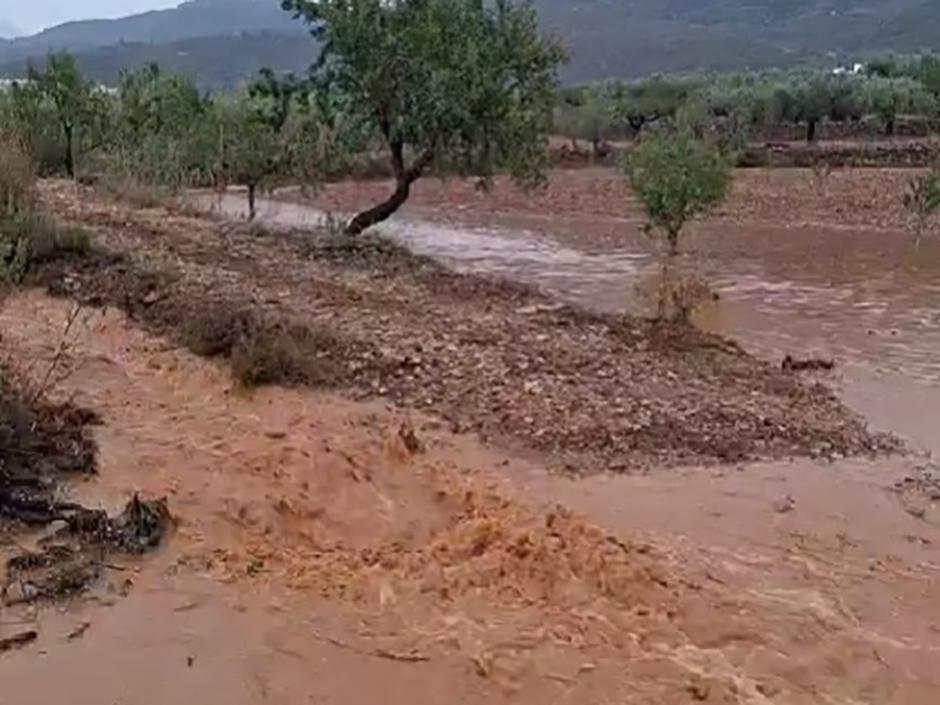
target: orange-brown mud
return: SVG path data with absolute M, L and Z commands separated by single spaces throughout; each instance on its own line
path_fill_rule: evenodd
M 909 410 L 887 415 L 916 448 L 914 455 L 863 459 L 769 461 L 654 470 L 645 474 L 567 478 L 545 472 L 543 459 L 448 431 L 437 419 L 404 407 L 300 389 L 269 388 L 248 392 L 233 384 L 226 365 L 195 357 L 168 338 L 156 336 L 141 311 L 130 321 L 114 308 L 87 308 L 68 340 L 65 374 L 54 395 L 98 412 L 99 476 L 72 490 L 85 505 L 118 508 L 135 490 L 147 497 L 167 495 L 178 526 L 157 557 L 115 565 L 114 585 L 67 604 L 2 610 L 0 636 L 28 629 L 38 631 L 37 642 L 0 655 L 0 703 L 242 703 L 357 702 L 424 703 L 826 703 L 932 705 L 940 688 L 940 581 L 937 474 L 923 454 L 934 435 L 907 433 Z M 184 276 L 211 276 L 225 292 L 254 268 L 207 258 L 197 238 L 220 236 L 194 222 L 192 232 L 146 229 L 132 216 L 98 211 L 99 236 L 111 245 L 123 237 L 115 221 L 124 217 L 128 241 L 156 260 L 176 261 Z M 14 295 L 0 315 L 3 350 L 15 359 L 47 360 L 58 347 L 71 303 L 34 291 Z M 882 358 L 871 347 L 856 363 L 840 358 L 839 374 L 869 369 Z M 933 409 L 929 373 L 902 376 Z M 402 440 L 401 428 L 412 425 L 427 451 L 413 453 Z M 554 222 L 552 236 L 581 252 L 600 245 L 565 238 Z M 929 341 L 930 327 L 910 334 L 912 349 Z M 480 296 L 499 321 L 507 320 L 493 297 Z M 322 271 L 307 263 L 301 271 L 323 285 Z M 455 322 L 466 322 L 465 309 L 451 301 Z M 360 290 L 391 284 L 363 279 Z M 861 383 L 823 377 L 853 390 Z M 273 294 L 259 285 L 259 302 Z M 799 318 L 788 313 L 778 329 Z M 747 346 L 767 344 L 759 334 Z
M 936 604 L 935 526 L 912 516 L 880 486 L 885 474 L 845 494 L 837 477 L 852 467 L 772 466 L 643 478 L 554 480 L 537 467 L 437 429 L 423 416 L 410 419 L 428 450 L 413 456 L 400 441 L 403 412 L 326 395 L 272 388 L 249 393 L 233 387 L 226 370 L 141 331 L 113 311 L 88 310 L 69 341 L 67 375 L 56 392 L 99 412 L 100 478 L 74 490 L 84 502 L 115 508 L 132 492 L 168 496 L 178 524 L 174 537 L 154 560 L 120 565 L 125 589 L 55 608 L 4 609 L 2 621 L 7 630 L 35 624 L 40 636 L 36 644 L 0 656 L 4 703 L 44 703 L 65 697 L 75 703 L 334 702 L 560 702 L 717 703 L 930 702 L 939 685 L 934 668 L 940 637 L 930 606 Z M 58 344 L 69 305 L 36 292 L 13 297 L 0 319 L 7 353 L 45 360 Z M 787 493 L 797 498 L 793 507 L 775 506 Z M 883 473 L 902 471 L 900 460 L 884 464 Z

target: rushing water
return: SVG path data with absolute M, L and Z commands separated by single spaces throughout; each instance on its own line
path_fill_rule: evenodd
M 710 224 L 697 228 L 696 242 L 702 242 L 701 265 L 722 299 L 702 312 L 698 324 L 735 338 L 764 358 L 779 359 L 786 354 L 834 357 L 842 369 L 841 382 L 843 396 L 877 426 L 903 434 L 923 448 L 940 452 L 940 265 L 937 248 L 923 247 L 915 257 L 876 231 L 860 233 L 842 228 L 820 233 L 820 229 Z M 638 287 L 656 271 L 646 243 L 638 234 L 600 252 L 586 252 L 562 243 L 576 241 L 577 234 L 562 232 L 565 226 L 540 219 L 534 227 L 517 218 L 511 222 L 452 224 L 397 216 L 379 227 L 381 233 L 419 254 L 432 256 L 464 271 L 502 276 L 538 286 L 566 301 L 606 311 L 638 310 Z M 326 222 L 327 214 L 308 205 L 267 200 L 259 201 L 258 218 L 266 224 L 294 228 L 314 228 Z M 229 217 L 245 217 L 245 199 L 235 193 L 220 197 L 199 197 L 199 204 Z M 591 228 L 590 219 L 582 219 L 574 227 Z

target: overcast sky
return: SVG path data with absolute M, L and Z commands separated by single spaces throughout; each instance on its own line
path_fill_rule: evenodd
M 22 31 L 30 33 L 65 22 L 79 19 L 120 17 L 153 9 L 159 9 L 177 6 L 183 0 L 0 0 L 0 19 L 6 19 Z

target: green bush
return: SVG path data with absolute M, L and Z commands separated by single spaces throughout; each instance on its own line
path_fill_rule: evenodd
M 649 219 L 648 232 L 660 231 L 665 235 L 670 256 L 678 255 L 681 232 L 688 221 L 706 212 L 726 198 L 730 187 L 732 176 L 731 164 L 716 146 L 704 141 L 696 140 L 685 132 L 674 134 L 649 134 L 633 151 L 626 162 L 626 170 L 636 196 L 644 206 Z

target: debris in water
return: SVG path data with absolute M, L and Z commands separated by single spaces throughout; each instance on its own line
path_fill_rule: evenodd
M 33 630 L 28 630 L 9 637 L 0 639 L 0 653 L 13 649 L 22 647 L 34 641 L 38 638 L 38 632 Z
M 91 627 L 91 622 L 85 621 L 79 625 L 71 632 L 67 635 L 67 639 L 71 641 L 81 638 L 87 631 Z
M 423 453 L 425 449 L 424 445 L 418 437 L 412 425 L 407 421 L 401 424 L 399 431 L 399 436 L 407 450 L 414 455 Z
M 786 355 L 781 365 L 781 370 L 786 371 L 798 372 L 805 371 L 830 371 L 834 369 L 835 365 L 835 361 L 831 359 L 813 358 L 803 359 L 795 358 L 790 355 Z

